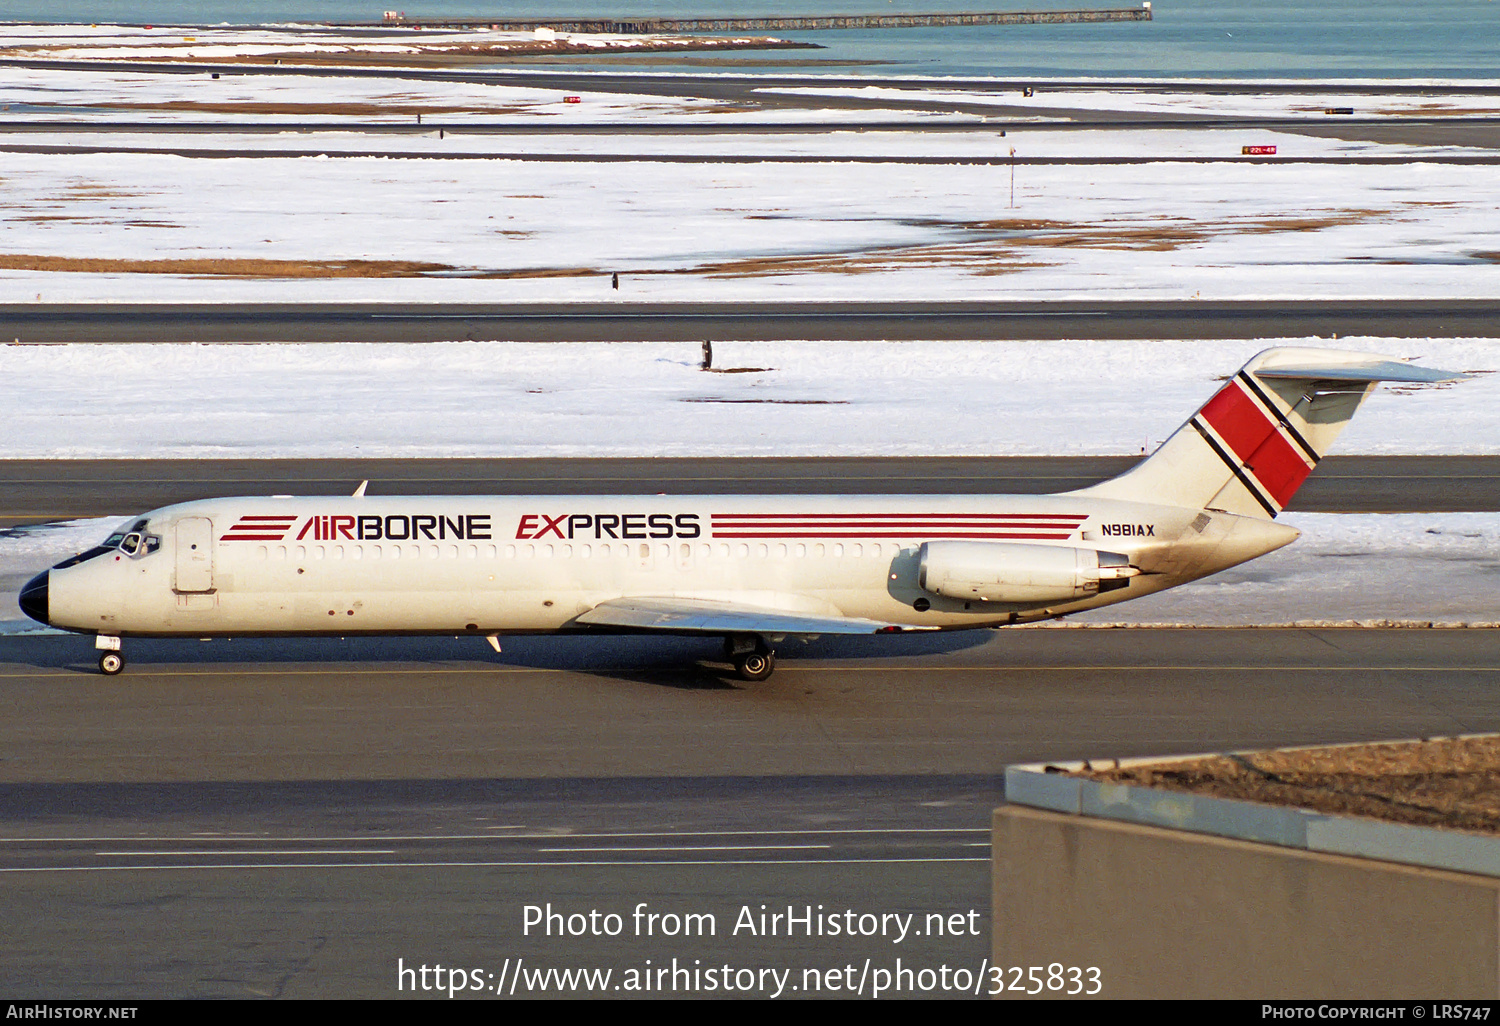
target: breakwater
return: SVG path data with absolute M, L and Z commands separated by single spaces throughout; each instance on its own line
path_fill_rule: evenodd
M 645 34 L 777 31 L 801 31 L 1021 24 L 1087 23 L 1152 20 L 1150 3 L 1139 7 L 1106 9 L 998 12 L 928 13 L 891 13 L 858 15 L 677 18 L 555 18 L 499 19 L 492 17 L 409 17 L 393 11 L 379 24 L 389 26 L 416 26 L 436 28 L 487 28 L 496 30 L 529 31 L 541 28 L 580 33 Z

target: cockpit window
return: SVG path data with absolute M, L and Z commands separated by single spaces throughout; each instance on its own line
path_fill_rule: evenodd
M 141 521 L 133 530 L 123 536 L 118 544 L 119 550 L 135 559 L 153 553 L 161 547 L 161 537 L 157 535 L 144 533 L 145 521 Z
M 119 551 L 133 558 L 140 558 L 160 550 L 162 540 L 159 535 L 146 533 L 148 519 L 140 519 L 128 528 L 114 532 L 100 544 L 55 565 L 52 569 L 64 569 L 111 552 Z

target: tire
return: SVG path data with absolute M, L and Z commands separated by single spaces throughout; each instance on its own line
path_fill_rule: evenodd
M 112 676 L 120 674 L 124 670 L 125 662 L 120 652 L 106 651 L 99 656 L 99 668 L 101 673 L 107 676 Z
M 735 658 L 735 667 L 738 674 L 742 679 L 753 682 L 764 681 L 772 675 L 775 667 L 775 657 L 773 652 L 751 652 L 741 654 Z

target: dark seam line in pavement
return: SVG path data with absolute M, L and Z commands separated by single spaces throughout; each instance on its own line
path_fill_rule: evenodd
M 315 157 L 362 159 L 373 158 L 424 160 L 498 160 L 520 162 L 563 163 L 770 164 L 847 164 L 975 166 L 1108 166 L 1164 164 L 1321 165 L 1364 165 L 1377 166 L 1423 164 L 1490 166 L 1500 164 L 1500 156 L 1307 157 L 1248 158 L 1239 156 L 1159 157 L 1035 158 L 911 156 L 808 155 L 587 154 L 547 154 L 504 152 L 468 153 L 444 153 L 378 150 L 294 150 L 65 146 L 0 144 L 0 151 L 46 155 L 89 154 L 167 155 L 203 159 L 299 159 Z

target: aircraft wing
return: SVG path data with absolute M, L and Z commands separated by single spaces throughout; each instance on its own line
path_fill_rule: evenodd
M 680 633 L 789 635 L 870 634 L 932 629 L 858 618 L 808 614 L 715 600 L 671 597 L 655 598 L 607 599 L 574 620 L 579 625 Z

